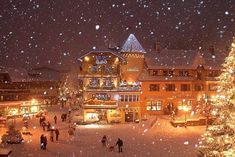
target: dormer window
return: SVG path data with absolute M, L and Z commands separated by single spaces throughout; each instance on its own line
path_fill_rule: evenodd
M 174 75 L 174 71 L 172 70 L 170 70 L 169 73 L 170 76 L 173 76 Z
M 163 70 L 163 76 L 167 76 L 168 74 L 167 70 Z
M 179 76 L 189 76 L 189 72 L 186 70 L 183 70 L 179 71 Z
M 152 75 L 153 76 L 157 76 L 158 75 L 158 71 L 157 70 L 153 70 Z

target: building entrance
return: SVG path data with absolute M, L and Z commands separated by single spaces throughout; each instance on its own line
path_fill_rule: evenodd
M 134 121 L 134 117 L 133 112 L 126 112 L 125 115 L 125 122 L 133 122 Z

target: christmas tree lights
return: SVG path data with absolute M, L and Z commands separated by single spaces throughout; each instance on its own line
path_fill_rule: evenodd
M 234 74 L 235 68 L 235 40 L 234 38 L 229 55 L 225 59 L 223 66 L 223 70 L 221 74 L 218 78 L 219 83 L 217 92 L 217 96 L 215 98 L 213 105 L 216 110 L 216 114 L 217 118 L 214 125 L 210 126 L 202 136 L 203 137 L 199 140 L 199 144 L 198 148 L 199 152 L 199 156 L 206 157 L 235 157 L 235 100 L 235 72 Z

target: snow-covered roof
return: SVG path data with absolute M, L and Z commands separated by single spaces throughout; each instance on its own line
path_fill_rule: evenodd
M 146 53 L 146 52 L 141 45 L 137 39 L 134 34 L 130 34 L 126 41 L 125 42 L 121 49 L 121 52 L 125 52 L 140 53 Z
M 199 52 L 198 51 L 188 50 L 175 50 L 163 49 L 161 52 L 157 53 L 157 52 L 150 54 L 146 57 L 146 61 L 149 69 L 164 69 L 179 68 L 183 68 L 185 69 L 192 68 L 194 59 L 195 59 Z
M 11 80 L 11 82 L 25 82 L 29 81 L 29 76 L 27 70 L 23 68 L 0 68 L 0 73 L 8 73 L 9 76 Z
M 120 53 L 113 51 L 91 51 L 87 53 L 86 53 L 78 58 L 80 59 L 78 60 L 82 60 L 84 57 L 90 55 L 88 54 L 97 53 L 97 54 L 104 53 L 110 53 L 114 55 L 115 56 L 116 56 L 125 61 L 126 60 Z
M 37 67 L 39 68 L 35 68 L 30 71 L 29 70 L 30 80 L 33 81 L 60 81 L 61 77 L 62 79 L 63 72 L 60 71 L 52 68 L 46 67 Z
M 221 69 L 221 66 L 227 54 L 220 51 L 215 51 L 213 55 L 210 51 L 189 50 L 174 50 L 164 49 L 160 52 L 153 52 L 149 53 L 146 57 L 146 62 L 149 69 L 196 69 L 199 65 L 203 65 L 205 69 L 213 69 L 217 70 Z
M 222 67 L 223 62 L 224 64 L 225 59 L 227 56 L 229 51 L 226 52 L 226 51 L 215 50 L 214 54 L 212 56 L 211 52 L 205 51 L 200 54 L 204 57 L 202 58 L 204 58 L 206 67 L 204 68 L 211 69 L 220 70 Z

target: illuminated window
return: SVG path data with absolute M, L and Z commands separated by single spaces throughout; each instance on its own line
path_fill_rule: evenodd
M 178 110 L 184 110 L 182 109 L 186 106 L 188 110 L 192 110 L 192 104 L 193 106 L 192 100 L 181 100 L 183 101 L 179 101 L 178 104 Z
M 156 100 L 147 100 L 147 105 L 146 103 L 147 107 L 146 105 L 146 110 L 151 111 L 158 111 L 162 110 L 162 101 Z
M 138 102 L 139 100 L 139 95 L 121 95 L 121 102 Z

